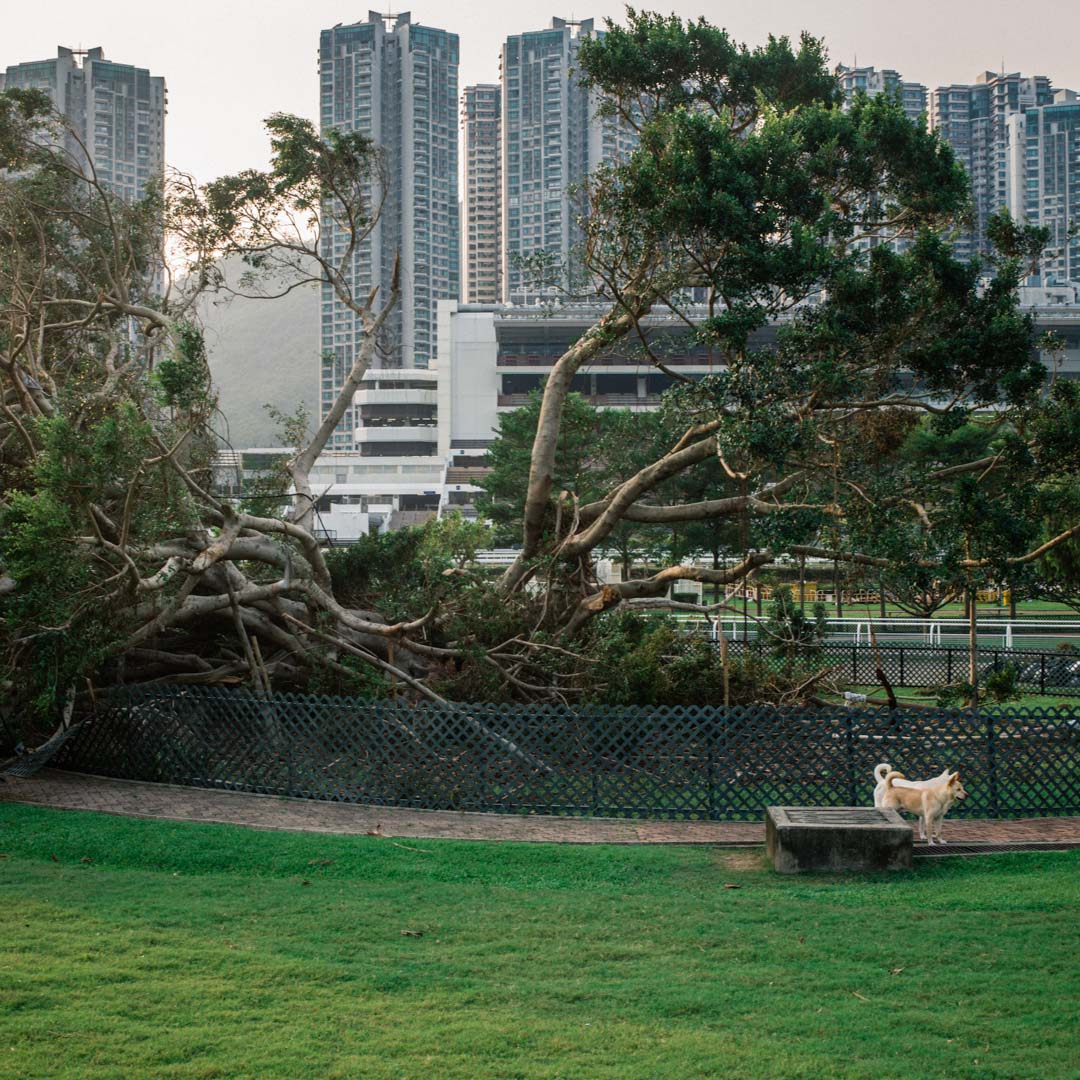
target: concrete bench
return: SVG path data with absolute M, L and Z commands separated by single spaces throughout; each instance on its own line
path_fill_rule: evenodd
M 766 843 L 768 855 L 779 873 L 813 871 L 861 872 L 910 868 L 912 864 L 913 831 L 897 811 L 857 807 L 768 807 L 766 811 Z

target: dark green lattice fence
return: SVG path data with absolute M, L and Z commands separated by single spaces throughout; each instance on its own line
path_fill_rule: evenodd
M 954 814 L 981 817 L 1076 814 L 1080 809 L 1080 709 L 898 711 L 849 709 L 552 707 L 501 705 L 413 705 L 282 694 L 272 700 L 248 691 L 158 685 L 132 688 L 110 698 L 63 749 L 56 762 L 64 767 L 113 777 L 316 799 L 432 809 L 699 819 L 758 818 L 767 804 L 847 805 L 872 803 L 873 766 L 886 760 L 910 777 L 936 776 L 945 766 L 960 770 L 970 797 Z

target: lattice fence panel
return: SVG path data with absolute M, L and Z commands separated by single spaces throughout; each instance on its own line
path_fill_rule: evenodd
M 689 819 L 760 818 L 766 805 L 867 805 L 872 802 L 873 768 L 883 760 L 912 778 L 935 776 L 946 767 L 960 771 L 970 798 L 952 811 L 958 816 L 1015 816 L 1080 813 L 1080 708 L 955 710 L 811 709 L 680 707 L 567 707 L 480 704 L 415 705 L 284 694 L 273 697 L 233 689 L 156 685 L 130 688 L 108 699 L 59 752 L 57 764 L 106 776 L 325 800 L 434 809 Z

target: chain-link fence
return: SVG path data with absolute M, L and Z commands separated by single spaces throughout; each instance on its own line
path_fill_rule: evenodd
M 271 698 L 245 690 L 158 685 L 131 688 L 110 698 L 65 747 L 57 760 L 64 767 L 113 777 L 317 799 L 430 809 L 693 819 L 760 818 L 766 805 L 871 805 L 874 765 L 887 761 L 911 778 L 935 776 L 946 767 L 959 770 L 970 797 L 952 811 L 959 816 L 996 817 L 1080 813 L 1080 709 L 899 710 L 639 707 L 632 708 L 470 704 L 418 705 L 284 694 Z

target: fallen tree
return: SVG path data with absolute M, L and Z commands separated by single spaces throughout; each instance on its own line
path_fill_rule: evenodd
M 677 581 L 734 586 L 786 551 L 903 575 L 905 566 L 966 588 L 1042 558 L 1078 533 L 1043 496 L 1047 481 L 1068 485 L 1079 457 L 1060 395 L 1047 398 L 1030 320 L 1016 309 L 1015 284 L 1039 237 L 1002 219 L 996 226 L 1002 254 L 991 286 L 980 288 L 980 268 L 955 263 L 941 234 L 963 209 L 967 182 L 944 145 L 906 121 L 895 101 L 861 100 L 842 110 L 820 44 L 808 38 L 747 51 L 710 26 L 637 15 L 582 51 L 585 77 L 640 139 L 636 153 L 593 178 L 583 261 L 608 310 L 554 365 L 540 401 L 520 512 L 521 556 L 495 581 L 470 562 L 485 530 L 452 519 L 420 532 L 327 551 L 313 532 L 312 466 L 350 405 L 403 286 L 354 294 L 350 270 L 382 212 L 382 153 L 360 134 L 318 132 L 296 117 L 271 118 L 272 166 L 200 186 L 176 175 L 138 204 L 119 203 L 96 177 L 73 168 L 48 130 L 59 122 L 39 94 L 0 94 L 0 420 L 0 608 L 6 704 L 19 717 L 54 715 L 57 704 L 129 681 L 249 682 L 257 686 L 463 699 L 596 700 L 618 678 L 615 645 L 631 632 L 613 616 L 663 604 Z M 225 287 L 214 267 L 224 253 L 247 260 L 252 293 L 266 297 L 314 279 L 333 290 L 362 329 L 338 399 L 287 462 L 287 512 L 258 512 L 215 491 L 211 462 L 219 443 L 204 344 L 193 314 L 198 296 Z M 632 344 L 650 365 L 677 375 L 656 345 L 654 312 L 682 320 L 687 341 L 713 349 L 719 374 L 668 393 L 655 458 L 608 462 L 607 486 L 581 497 L 556 485 L 558 446 L 573 376 L 597 357 Z M 594 561 L 625 530 L 730 521 L 743 540 L 725 566 L 679 558 L 641 578 L 600 585 Z M 985 453 L 935 464 L 910 452 L 916 431 L 946 432 L 958 422 L 986 427 Z M 776 350 L 750 348 L 752 330 L 782 319 Z M 344 227 L 344 246 L 322 242 L 329 216 Z

